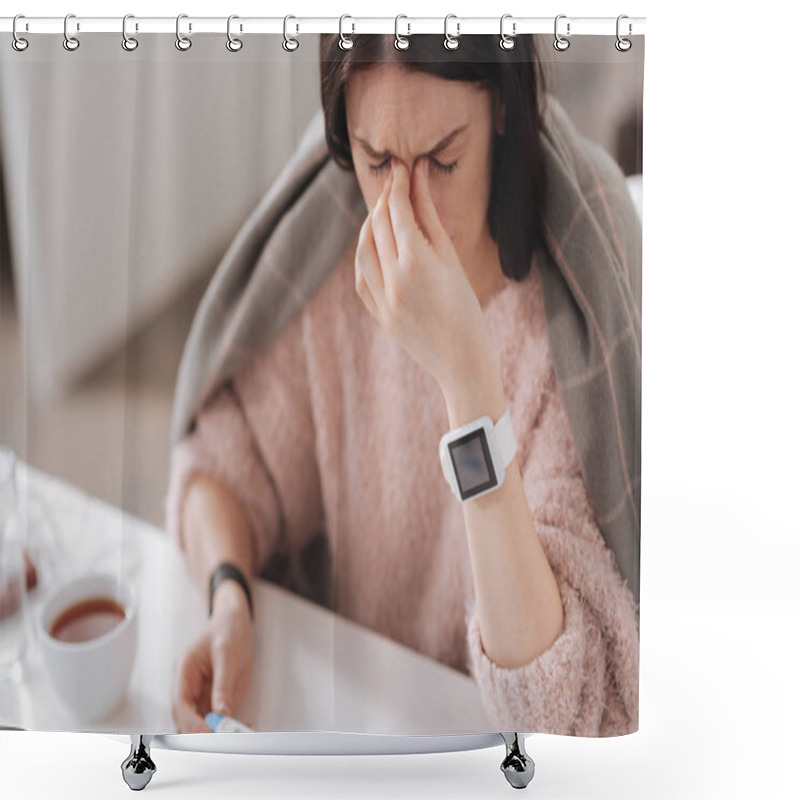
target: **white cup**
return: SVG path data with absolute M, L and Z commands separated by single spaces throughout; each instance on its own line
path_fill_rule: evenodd
M 117 708 L 127 693 L 136 653 L 137 635 L 137 599 L 134 585 L 111 574 L 96 573 L 72 579 L 54 588 L 44 600 L 35 619 L 35 627 L 46 673 L 64 705 L 79 719 L 89 722 L 104 718 Z M 93 597 L 113 597 L 125 610 L 125 618 L 100 637 L 81 642 L 67 642 L 56 639 L 50 634 L 51 625 L 63 611 L 77 603 Z

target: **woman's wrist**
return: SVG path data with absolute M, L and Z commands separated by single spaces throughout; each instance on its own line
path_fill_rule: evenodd
M 247 598 L 243 589 L 237 581 L 231 580 L 225 580 L 215 589 L 212 605 L 212 617 L 230 614 L 243 614 L 249 619 L 251 617 Z
M 495 422 L 505 411 L 507 403 L 497 359 L 488 354 L 475 359 L 470 370 L 460 375 L 448 385 L 442 386 L 451 429 L 456 428 L 481 416 L 487 415 Z

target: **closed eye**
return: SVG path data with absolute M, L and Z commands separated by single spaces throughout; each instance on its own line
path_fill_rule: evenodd
M 430 158 L 431 163 L 436 170 L 444 174 L 451 174 L 455 169 L 458 163 L 457 159 L 451 163 L 443 164 L 434 158 Z M 373 174 L 377 175 L 390 166 L 391 157 L 388 157 L 378 164 L 370 164 L 369 168 Z
M 390 162 L 390 158 L 386 158 L 386 159 L 377 165 L 373 164 L 369 165 L 370 170 L 375 174 L 379 174 L 388 166 Z

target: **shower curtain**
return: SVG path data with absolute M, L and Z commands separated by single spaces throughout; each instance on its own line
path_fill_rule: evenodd
M 613 737 L 638 730 L 640 539 L 642 117 L 644 38 L 607 35 L 527 34 L 379 34 L 245 34 L 231 18 L 227 33 L 143 33 L 129 19 L 120 33 L 28 34 L 0 34 L 0 164 L 2 184 L 2 408 L 3 482 L 0 725 L 39 730 L 170 733 L 233 730 L 433 735 L 498 731 Z

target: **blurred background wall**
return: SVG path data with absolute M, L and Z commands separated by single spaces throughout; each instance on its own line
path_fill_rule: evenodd
M 184 342 L 203 291 L 232 238 L 279 172 L 320 102 L 316 37 L 308 36 L 296 53 L 285 53 L 273 37 L 253 37 L 238 55 L 217 47 L 198 58 L 177 52 L 172 34 L 149 35 L 147 52 L 124 53 L 117 35 L 92 34 L 92 54 L 72 61 L 56 35 L 36 42 L 36 62 L 23 63 L 4 56 L 0 69 L 0 439 L 34 465 L 160 526 L 169 460 L 168 434 L 175 378 Z M 629 176 L 642 173 L 642 59 L 630 60 L 613 48 L 613 37 L 579 37 L 565 53 L 555 53 L 551 37 L 543 36 L 539 48 L 549 86 L 584 134 L 603 145 Z

